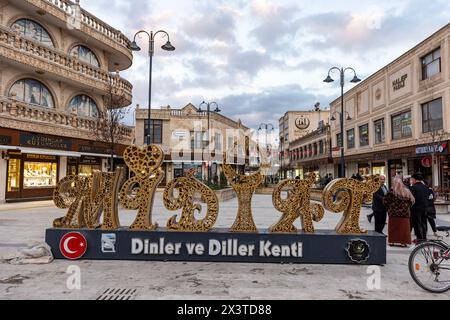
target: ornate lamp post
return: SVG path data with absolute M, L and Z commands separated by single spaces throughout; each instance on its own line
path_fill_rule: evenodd
M 337 70 L 340 74 L 341 98 L 340 126 L 341 128 L 341 146 L 340 144 L 341 152 L 341 164 L 340 162 L 341 169 L 341 173 L 340 177 L 345 177 L 345 169 L 344 146 L 344 95 L 345 73 L 348 70 L 353 71 L 354 75 L 353 79 L 349 82 L 353 83 L 357 83 L 361 81 L 357 76 L 356 71 L 350 67 L 344 68 L 333 67 L 329 69 L 327 78 L 323 80 L 326 83 L 330 83 L 335 80 L 330 76 L 331 71 Z
M 268 136 L 268 132 L 270 132 L 274 130 L 274 126 L 270 123 L 262 123 L 259 125 L 258 132 L 265 129 L 265 140 L 266 154 L 268 155 L 270 151 L 271 153 L 271 147 L 269 151 Z M 265 176 L 265 180 L 264 183 L 266 187 L 267 185 L 267 176 Z
M 199 106 L 199 108 L 196 112 L 201 113 L 205 112 L 201 109 L 203 105 L 206 106 L 207 120 L 207 126 L 208 144 L 209 146 L 210 140 L 210 112 L 219 113 L 222 111 L 219 108 L 218 104 L 215 102 L 207 102 L 203 101 Z M 211 168 L 209 160 L 209 156 L 208 158 L 208 183 L 211 183 Z M 202 145 L 202 158 L 203 160 L 204 153 L 203 142 Z M 215 106 L 215 107 L 214 111 L 211 111 L 211 106 Z
M 154 43 L 155 37 L 158 33 L 162 33 L 162 36 L 165 37 L 167 36 L 167 41 L 161 48 L 167 51 L 174 51 L 175 48 L 170 42 L 169 34 L 165 30 L 160 30 L 154 33 L 151 31 L 150 33 L 144 30 L 139 30 L 134 36 L 133 42 L 131 43 L 130 48 L 133 51 L 140 51 L 141 49 L 136 42 L 136 38 L 139 34 L 144 33 L 148 35 L 149 39 L 149 50 L 148 52 L 150 61 L 149 64 L 149 76 L 148 109 L 148 131 L 146 139 L 148 144 L 152 143 L 151 142 L 151 100 L 152 78 L 152 60 L 154 53 Z

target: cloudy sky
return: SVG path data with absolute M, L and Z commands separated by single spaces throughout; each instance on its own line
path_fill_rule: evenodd
M 322 82 L 331 66 L 353 66 L 362 80 L 376 71 L 439 29 L 450 21 L 450 6 L 448 0 L 383 0 L 373 1 L 361 0 L 317 1 L 289 0 L 222 1 L 218 0 L 126 0 L 81 0 L 81 6 L 132 38 L 135 32 L 141 29 L 149 31 L 163 29 L 169 32 L 171 41 L 177 50 L 173 52 L 166 52 L 159 48 L 166 40 L 159 37 L 156 42 L 157 49 L 153 61 L 153 109 L 166 104 L 178 109 L 190 102 L 197 106 L 204 100 L 217 102 L 225 115 L 236 119 L 241 118 L 246 125 L 255 128 L 261 123 L 272 123 L 277 126 L 279 117 L 289 110 L 310 110 L 317 101 L 325 108 L 339 95 L 338 82 L 331 85 Z M 143 50 L 135 55 L 133 67 L 122 74 L 134 84 L 134 104 L 147 105 L 148 65 L 146 37 L 137 40 Z

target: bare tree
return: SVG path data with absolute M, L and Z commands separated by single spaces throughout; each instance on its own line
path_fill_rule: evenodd
M 95 139 L 104 143 L 108 146 L 108 150 L 110 154 L 110 170 L 113 170 L 114 158 L 115 151 L 118 144 L 129 142 L 129 136 L 130 128 L 124 125 L 124 120 L 130 111 L 130 107 L 123 107 L 128 104 L 126 98 L 112 86 L 110 86 L 108 93 L 104 98 L 105 110 L 99 110 L 99 116 L 93 132 Z

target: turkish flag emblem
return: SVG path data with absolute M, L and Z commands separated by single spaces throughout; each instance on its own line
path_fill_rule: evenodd
M 73 260 L 81 258 L 85 254 L 87 247 L 87 242 L 85 238 L 81 233 L 77 232 L 69 232 L 61 238 L 59 247 L 61 253 L 65 258 Z

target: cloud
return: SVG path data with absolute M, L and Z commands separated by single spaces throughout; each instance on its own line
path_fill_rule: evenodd
M 285 112 L 295 110 L 311 110 L 317 101 L 329 101 L 330 97 L 324 96 L 319 96 L 311 93 L 298 85 L 286 85 L 288 86 L 268 87 L 256 93 L 244 93 L 223 97 L 220 101 L 223 106 L 222 110 L 228 115 L 232 115 L 236 118 L 241 118 L 245 125 L 252 127 L 256 127 L 262 122 L 266 123 L 270 121 L 276 128 L 278 125 L 278 120 Z

